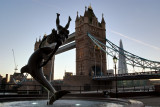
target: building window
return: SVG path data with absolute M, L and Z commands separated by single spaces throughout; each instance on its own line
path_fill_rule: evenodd
M 82 58 L 83 57 L 83 53 L 80 49 L 79 56 L 79 58 Z

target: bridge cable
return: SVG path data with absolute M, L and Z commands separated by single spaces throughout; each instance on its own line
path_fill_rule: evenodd
M 108 46 L 98 40 L 93 36 L 89 33 L 87 33 L 88 36 L 94 43 L 96 45 L 103 51 L 113 57 L 114 56 L 113 52 L 117 53 L 118 54 L 122 54 L 125 58 L 126 56 L 126 58 L 128 62 L 125 62 L 129 65 L 132 65 L 133 67 L 133 65 L 137 67 L 148 68 L 154 69 L 156 70 L 160 69 L 160 62 L 156 61 L 153 61 L 142 58 L 131 53 L 126 51 L 123 49 L 122 49 L 116 45 L 112 43 L 112 42 L 107 39 L 106 40 L 106 41 L 111 47 Z M 120 49 L 124 51 L 124 53 L 123 55 L 120 51 L 119 53 L 119 49 Z M 108 50 L 107 51 L 102 47 L 107 47 Z M 110 52 L 106 52 L 109 50 L 110 50 Z

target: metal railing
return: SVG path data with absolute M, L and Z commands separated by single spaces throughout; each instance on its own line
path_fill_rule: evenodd
M 27 84 L 26 86 L 26 84 L 24 85 L 10 84 L 0 84 L 0 95 L 13 95 L 18 94 L 16 95 L 21 94 L 40 94 L 44 93 L 45 89 L 40 85 L 31 85 Z
M 17 85 L 13 84 L 5 84 L 5 87 L 3 86 L 4 84 L 0 84 L 0 95 L 29 95 L 33 94 L 40 95 L 44 94 L 43 95 L 47 94 L 47 91 L 40 85 L 26 85 L 25 83 L 25 85 L 20 87 L 16 89 L 17 88 L 12 88 Z M 102 93 L 103 91 L 114 92 L 115 92 L 115 86 L 111 85 L 94 85 L 78 86 L 67 86 L 61 85 L 57 85 L 53 87 L 58 91 L 61 90 L 67 90 L 71 92 L 78 93 L 83 93 L 87 92 L 90 93 L 88 92 L 95 93 Z M 134 85 L 129 87 L 122 85 L 118 85 L 118 92 L 148 92 L 153 91 L 155 90 L 153 85 L 147 86 L 134 86 Z M 29 88 L 26 88 L 27 87 Z
M 123 76 L 129 76 L 142 75 L 155 75 L 159 74 L 160 76 L 160 71 L 150 71 L 148 72 L 143 72 L 129 73 L 121 74 L 117 74 L 117 77 L 120 76 L 118 77 Z M 111 74 L 109 75 L 96 76 L 92 76 L 95 78 L 98 77 L 96 78 L 101 77 L 103 77 L 101 78 L 106 77 L 115 77 L 115 75 L 113 74 Z

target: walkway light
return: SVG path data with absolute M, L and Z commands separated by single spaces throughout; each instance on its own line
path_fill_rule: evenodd
M 118 63 L 117 62 L 117 57 L 115 56 L 114 55 L 113 60 L 114 64 Z
M 113 61 L 115 65 L 115 71 L 116 83 L 116 98 L 118 98 L 117 91 L 117 78 L 116 69 L 117 57 L 115 55 L 113 58 Z

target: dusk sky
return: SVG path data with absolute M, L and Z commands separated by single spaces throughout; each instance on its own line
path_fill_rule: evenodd
M 102 18 L 102 13 L 104 14 L 104 18 L 106 23 L 106 38 L 113 42 L 114 44 L 119 45 L 120 38 L 122 40 L 124 49 L 131 53 L 144 58 L 155 61 L 160 61 L 160 0 L 0 0 L 0 33 L 1 37 L 0 42 L 0 74 L 4 76 L 7 72 L 9 75 L 14 73 L 14 68 L 15 68 L 12 50 L 13 48 L 15 53 L 16 63 L 18 66 L 18 73 L 22 67 L 27 64 L 28 60 L 30 56 L 34 51 L 34 45 L 36 41 L 36 37 L 39 40 L 40 35 L 42 39 L 44 34 L 51 34 L 51 29 L 56 28 L 56 13 L 60 13 L 60 24 L 64 26 L 68 20 L 68 16 L 71 16 L 72 20 L 69 29 L 71 33 L 75 32 L 75 21 L 77 14 L 77 10 L 79 15 L 84 16 L 85 7 L 91 5 L 95 14 L 100 22 Z M 75 73 L 75 49 L 73 49 L 64 53 L 57 55 L 55 59 L 55 79 L 62 79 L 65 71 Z M 113 68 L 113 60 L 107 60 L 108 64 L 107 65 L 109 69 Z

